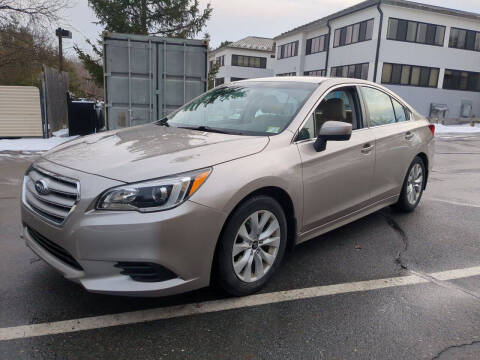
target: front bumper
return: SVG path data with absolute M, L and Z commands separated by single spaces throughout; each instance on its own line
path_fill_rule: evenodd
M 81 199 L 76 208 L 61 227 L 48 223 L 22 203 L 23 235 L 27 245 L 40 257 L 70 280 L 80 283 L 88 291 L 101 293 L 130 296 L 163 296 L 176 294 L 208 286 L 216 243 L 225 219 L 226 215 L 214 209 L 189 201 L 171 210 L 144 214 L 133 211 L 97 211 L 89 208 L 94 198 L 81 193 Z M 134 280 L 129 276 L 120 274 L 122 270 L 114 266 L 120 262 L 141 262 L 158 264 L 172 271 L 177 277 L 165 281 L 155 282 L 143 282 Z M 74 268 L 36 241 L 29 228 L 40 234 L 65 250 L 81 265 L 81 269 Z M 100 194 L 104 189 L 90 190 L 90 194 Z M 101 184 L 105 189 L 117 184 L 111 180 L 112 184 Z M 78 177 L 95 176 L 87 174 L 70 174 Z M 89 191 L 88 186 L 82 186 L 82 191 Z

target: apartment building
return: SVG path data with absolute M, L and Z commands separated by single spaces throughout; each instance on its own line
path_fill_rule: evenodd
M 273 64 L 275 57 L 273 49 L 274 45 L 274 39 L 250 36 L 232 43 L 228 45 L 209 52 L 208 71 L 210 71 L 215 64 L 219 64 L 219 70 L 216 76 L 215 82 L 215 86 L 233 81 L 247 79 L 273 76 Z
M 380 83 L 396 92 L 425 116 L 453 118 L 480 116 L 480 14 L 467 12 L 402 0 L 367 0 L 352 7 L 286 32 L 274 38 L 276 45 L 276 59 L 273 65 L 275 76 L 329 76 L 361 78 Z

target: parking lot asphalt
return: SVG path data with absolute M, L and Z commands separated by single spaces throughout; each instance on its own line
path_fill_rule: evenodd
M 234 306 L 227 310 L 232 301 L 216 289 L 208 288 L 175 297 L 151 299 L 115 297 L 88 293 L 80 286 L 64 279 L 29 250 L 20 238 L 20 190 L 23 173 L 34 157 L 0 153 L 0 359 L 327 359 L 480 359 L 480 135 L 439 135 L 437 139 L 435 164 L 427 190 L 417 211 L 412 214 L 398 214 L 387 208 L 297 247 L 286 259 L 279 272 L 258 296 L 233 301 Z M 385 279 L 411 279 L 413 275 L 414 282 L 390 286 Z M 124 325 L 109 326 L 128 312 L 134 312 Z M 161 315 L 156 320 L 141 322 L 149 310 Z M 89 330 L 75 331 L 67 325 L 89 323 Z M 8 340 L 4 335 L 16 331 L 21 334 Z M 449 270 L 458 270 L 459 276 L 447 277 Z M 33 336 L 40 327 L 47 335 Z M 38 325 L 24 332 L 22 325 Z

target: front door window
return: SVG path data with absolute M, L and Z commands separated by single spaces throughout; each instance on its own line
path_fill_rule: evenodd
M 345 87 L 336 89 L 327 94 L 326 96 L 310 116 L 300 131 L 297 137 L 297 141 L 316 138 L 321 128 L 326 121 L 337 121 L 346 122 L 352 124 L 352 129 L 358 129 L 360 123 L 360 113 L 358 105 L 358 99 L 355 87 Z

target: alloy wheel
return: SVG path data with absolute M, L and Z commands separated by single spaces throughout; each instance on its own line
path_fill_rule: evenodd
M 232 258 L 234 271 L 238 278 L 245 282 L 255 282 L 262 278 L 271 268 L 275 261 L 280 247 L 281 235 L 280 225 L 277 218 L 272 212 L 265 210 L 253 212 L 243 223 L 238 230 L 232 250 Z
M 411 169 L 408 177 L 406 193 L 407 193 L 407 200 L 411 205 L 415 205 L 418 201 L 422 192 L 423 184 L 423 170 L 420 164 L 416 163 Z

